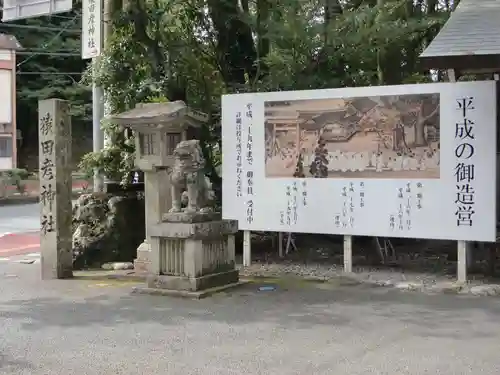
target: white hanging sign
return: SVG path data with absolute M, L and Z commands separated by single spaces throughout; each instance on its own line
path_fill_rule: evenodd
M 72 0 L 4 0 L 3 4 L 2 21 L 5 22 L 38 17 L 57 14 L 70 11 L 72 10 Z
M 83 0 L 82 5 L 82 59 L 89 59 L 97 57 L 101 55 L 102 37 L 102 0 Z

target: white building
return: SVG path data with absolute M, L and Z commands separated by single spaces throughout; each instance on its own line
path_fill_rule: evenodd
M 16 141 L 17 137 L 16 114 L 16 51 L 22 47 L 14 36 L 5 34 L 0 34 L 0 170 L 4 170 L 16 168 L 17 164 L 17 152 Z

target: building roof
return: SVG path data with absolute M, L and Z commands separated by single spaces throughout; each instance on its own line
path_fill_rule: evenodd
M 420 56 L 421 61 L 425 68 L 442 69 L 473 70 L 487 70 L 496 71 L 500 70 L 500 0 L 462 0 L 438 34 Z
M 23 48 L 15 36 L 7 34 L 0 34 L 0 49 L 15 50 L 19 50 L 23 49 Z
M 132 127 L 137 126 L 142 127 L 145 125 L 152 128 L 160 128 L 167 127 L 172 124 L 178 122 L 185 122 L 189 125 L 194 126 L 198 126 L 208 121 L 208 116 L 201 112 L 190 109 L 183 101 L 175 101 L 174 102 L 156 103 L 140 103 L 133 109 L 111 116 L 110 121 L 115 124 L 123 126 L 128 126 Z
M 355 110 L 360 112 L 365 113 L 371 110 L 376 107 L 378 103 L 370 98 L 371 97 L 360 97 L 358 98 L 353 98 L 350 103 L 352 107 L 354 107 Z
M 332 123 L 337 122 L 341 122 L 343 118 L 345 118 L 347 112 L 344 108 L 344 110 L 323 112 L 315 116 L 314 116 L 312 120 L 316 123 L 321 124 Z

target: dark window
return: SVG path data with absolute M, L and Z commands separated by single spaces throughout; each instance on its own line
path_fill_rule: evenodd
M 0 137 L 0 157 L 12 157 L 12 137 Z
M 182 138 L 182 137 L 181 133 L 168 133 L 166 137 L 167 147 L 167 155 L 173 155 L 176 146 L 181 142 Z
M 155 150 L 156 148 L 155 141 L 156 143 L 155 134 L 144 134 L 140 133 L 139 135 L 140 147 L 140 151 L 141 155 L 155 155 Z

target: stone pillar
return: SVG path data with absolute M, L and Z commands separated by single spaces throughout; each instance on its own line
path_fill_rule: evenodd
M 39 141 L 40 225 L 41 271 L 42 279 L 56 279 L 69 278 L 73 276 L 72 235 L 72 206 L 71 199 L 72 187 L 71 164 L 71 119 L 69 113 L 69 105 L 67 101 L 56 99 L 39 100 Z
M 146 238 L 137 250 L 137 257 L 134 263 L 134 270 L 142 272 L 151 272 L 151 241 L 149 232 L 152 225 L 156 225 L 162 221 L 162 215 L 168 212 L 171 206 L 171 199 L 169 173 L 167 169 L 165 168 L 152 171 L 144 171 L 145 212 Z

